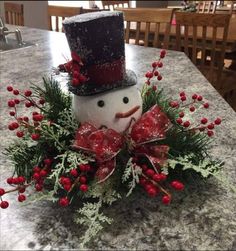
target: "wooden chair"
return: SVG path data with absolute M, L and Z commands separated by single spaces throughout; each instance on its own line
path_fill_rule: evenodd
M 55 6 L 48 6 L 48 26 L 49 30 L 53 31 L 61 31 L 63 32 L 62 26 L 62 22 L 65 18 L 77 15 L 82 13 L 81 12 L 82 8 L 80 7 L 73 7 Z M 55 23 L 53 23 L 53 19 L 55 19 Z M 55 29 L 53 29 L 54 27 L 52 26 L 55 26 Z
M 198 1 L 197 10 L 198 13 L 215 13 L 216 9 L 217 1 Z
M 129 1 L 125 1 L 119 0 L 121 1 L 102 1 L 102 5 L 104 9 L 114 10 L 114 9 L 118 7 L 129 8 L 130 6 Z
M 5 22 L 8 24 L 24 26 L 24 9 L 23 4 L 12 3 L 4 2 L 5 16 Z
M 177 12 L 175 13 L 176 19 L 176 49 L 180 51 L 184 51 L 187 56 L 189 56 L 193 63 L 196 65 L 209 81 L 209 82 L 213 84 L 218 91 L 220 91 L 224 88 L 223 83 L 220 82 L 222 74 L 224 63 L 225 52 L 226 48 L 226 42 L 230 18 L 230 14 L 212 14 Z M 220 28 L 221 30 L 220 34 L 222 34 L 221 40 L 220 42 L 218 37 Z M 210 55 L 210 61 L 205 59 L 207 59 L 207 55 Z M 215 41 L 217 37 L 218 41 Z
M 116 10 L 122 11 L 124 14 L 124 19 L 126 23 L 125 36 L 125 42 L 129 44 L 132 39 L 135 39 L 134 44 L 139 45 L 143 42 L 145 47 L 151 46 L 156 47 L 168 48 L 170 29 L 171 21 L 173 13 L 173 9 L 144 8 L 117 8 Z M 161 40 L 160 37 L 160 26 L 161 26 L 164 26 L 164 36 Z M 162 27 L 162 31 L 163 31 L 163 27 Z

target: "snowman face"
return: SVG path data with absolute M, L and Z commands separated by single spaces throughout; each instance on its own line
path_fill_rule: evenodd
M 139 119 L 142 113 L 142 100 L 141 95 L 139 91 L 136 86 L 133 86 L 125 88 L 111 91 L 103 94 L 99 94 L 91 96 L 78 96 L 74 95 L 72 106 L 77 120 L 82 123 L 87 122 L 92 124 L 98 128 L 102 126 L 116 130 L 118 132 L 123 132 L 130 126 L 131 120 L 135 120 Z

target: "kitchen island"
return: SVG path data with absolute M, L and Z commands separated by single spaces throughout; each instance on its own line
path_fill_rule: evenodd
M 183 192 L 175 195 L 172 204 L 168 206 L 161 205 L 160 198 L 152 199 L 143 194 L 115 204 L 110 208 L 106 208 L 105 212 L 114 219 L 113 225 L 107 226 L 104 230 L 88 247 L 93 249 L 142 250 L 236 250 L 236 195 L 230 190 L 224 190 L 224 184 L 217 183 L 215 179 L 210 179 L 206 182 L 194 183 Z M 70 52 L 64 34 L 22 27 L 22 35 L 24 40 L 38 44 L 36 46 L 3 52 L 0 52 L 0 127 L 1 131 L 0 138 L 0 187 L 7 187 L 5 181 L 12 173 L 13 165 L 3 153 L 4 148 L 10 144 L 15 137 L 14 132 L 10 132 L 7 127 L 10 120 L 8 113 L 7 101 L 12 97 L 5 87 L 10 84 L 21 90 L 25 90 L 30 86 L 30 82 L 40 85 L 42 76 L 52 73 L 52 67 L 65 62 L 66 58 L 70 58 Z M 16 194 L 12 193 L 5 197 L 11 203 L 7 210 L 0 210 L 1 215 L 0 234 L 0 250 L 22 250 L 33 249 L 48 250 L 79 249 L 79 237 L 84 230 L 73 222 L 73 208 L 61 208 L 55 203 L 44 201 L 38 201 L 24 206 L 18 203 Z M 236 114 L 183 53 L 169 50 L 163 62 L 164 66 L 160 71 L 164 79 L 157 84 L 159 88 L 163 87 L 166 94 L 176 98 L 183 89 L 189 96 L 193 93 L 202 94 L 210 104 L 210 110 L 203 110 L 211 120 L 221 116 L 223 124 L 217 128 L 215 139 L 212 145 L 211 154 L 225 162 L 224 168 L 225 176 L 236 185 Z M 132 69 L 137 75 L 140 88 L 145 81 L 145 73 L 151 69 L 151 63 L 156 60 L 159 54 L 159 49 L 126 45 L 126 68 Z

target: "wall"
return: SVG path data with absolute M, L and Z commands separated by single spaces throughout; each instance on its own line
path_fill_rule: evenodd
M 13 2 L 21 4 L 25 5 L 24 6 L 24 22 L 25 26 L 43 29 L 47 29 L 48 28 L 47 17 L 47 10 L 48 2 L 46 1 L 5 1 L 6 2 Z M 0 10 L 1 16 L 5 17 L 4 16 L 4 12 L 3 8 L 4 4 L 4 1 L 0 1 Z

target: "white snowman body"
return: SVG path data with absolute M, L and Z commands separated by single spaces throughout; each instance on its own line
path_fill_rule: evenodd
M 100 94 L 89 96 L 79 96 L 75 95 L 73 96 L 72 107 L 74 111 L 76 119 L 81 123 L 87 122 L 93 125 L 97 128 L 106 127 L 114 130 L 118 132 L 122 132 L 126 130 L 130 125 L 134 121 L 138 120 L 141 116 L 142 112 L 142 100 L 140 92 L 135 84 L 132 86 L 120 89 L 116 89 Z

